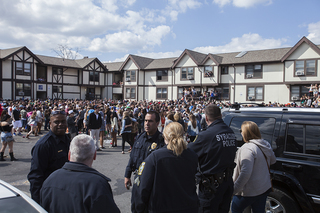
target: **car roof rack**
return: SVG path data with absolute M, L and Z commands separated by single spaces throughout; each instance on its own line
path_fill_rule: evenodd
M 237 103 L 232 104 L 231 108 L 233 108 L 237 110 L 239 110 L 242 104 L 243 105 L 255 105 L 255 107 L 265 107 L 265 105 L 260 103 L 239 103 L 235 102 Z

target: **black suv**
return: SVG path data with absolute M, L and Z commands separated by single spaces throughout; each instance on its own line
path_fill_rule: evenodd
M 266 205 L 266 212 L 272 212 L 295 213 L 297 212 L 314 213 L 320 212 L 320 109 L 312 108 L 284 108 L 262 107 L 240 107 L 240 103 L 231 108 L 222 110 L 223 119 L 225 123 L 231 127 L 236 135 L 238 146 L 240 146 L 244 143 L 241 136 L 240 131 L 241 124 L 245 121 L 252 121 L 257 123 L 261 132 L 262 138 L 270 142 L 277 158 L 277 162 L 271 166 L 271 170 L 274 190 L 268 197 Z

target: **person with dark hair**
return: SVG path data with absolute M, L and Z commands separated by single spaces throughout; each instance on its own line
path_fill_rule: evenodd
M 11 161 L 15 161 L 18 160 L 14 157 L 13 152 L 13 145 L 14 139 L 11 132 L 12 132 L 13 125 L 9 123 L 11 118 L 7 113 L 7 111 L 2 111 L 1 118 L 0 128 L 1 132 L 1 138 L 2 146 L 0 152 L 0 161 L 5 161 L 4 156 L 4 152 L 8 144 L 9 148 L 9 154 L 11 158 Z
M 40 190 L 44 181 L 51 173 L 60 168 L 68 161 L 68 156 L 70 141 L 70 137 L 66 133 L 67 126 L 66 115 L 65 111 L 56 110 L 52 112 L 50 119 L 50 131 L 40 139 L 38 141 L 32 149 L 31 152 L 32 157 L 31 162 L 31 166 L 30 171 L 28 175 L 28 179 L 30 183 L 30 190 L 32 199 L 39 203 L 40 203 Z
M 12 115 L 13 133 L 14 131 L 13 135 L 16 136 L 16 132 L 15 134 L 16 130 L 18 133 L 17 135 L 22 136 L 21 132 L 22 124 L 20 116 L 20 109 L 23 107 L 21 106 L 17 106 L 13 108 Z
M 49 130 L 47 129 L 51 127 L 49 125 L 51 110 L 50 109 L 46 109 L 44 113 L 45 123 L 44 130 L 47 131 Z
M 89 114 L 88 124 L 88 128 L 90 131 L 90 136 L 95 140 L 96 146 L 97 151 L 102 151 L 100 147 L 99 148 L 100 134 L 100 129 L 102 125 L 103 119 L 102 121 L 101 115 L 99 112 L 99 108 L 98 106 L 94 106 L 94 110 L 93 112 Z
M 158 113 L 154 111 L 148 111 L 145 117 L 144 126 L 145 131 L 136 137 L 136 141 L 135 142 L 131 152 L 129 161 L 125 171 L 125 177 L 124 186 L 128 189 L 132 186 L 131 179 L 132 172 L 136 172 L 139 166 L 146 157 L 152 152 L 164 146 L 164 140 L 161 133 L 157 129 L 160 119 L 160 117 Z
M 168 112 L 167 116 L 167 120 L 165 122 L 164 127 L 165 127 L 170 123 L 175 121 L 174 118 L 174 114 L 172 112 Z
M 189 116 L 189 120 L 187 129 L 187 133 L 189 140 L 189 142 L 193 142 L 196 137 L 199 133 L 201 129 L 200 124 L 197 120 L 194 114 L 190 114 Z
M 112 147 L 117 147 L 117 140 L 118 124 L 118 117 L 116 112 L 114 111 L 110 114 L 111 128 L 111 135 L 112 143 L 111 141 Z
M 198 213 L 198 199 L 196 191 L 195 175 L 197 171 L 198 159 L 196 153 L 187 148 L 187 144 L 184 138 L 184 129 L 182 125 L 177 122 L 173 122 L 166 126 L 163 132 L 166 146 L 150 154 L 141 164 L 138 171 L 138 175 L 135 177 L 133 194 L 134 202 L 132 212 L 173 212 L 194 213 Z
M 237 148 L 236 145 L 236 138 L 234 132 L 223 122 L 220 108 L 216 105 L 210 104 L 205 109 L 205 118 L 208 125 L 207 130 L 199 133 L 194 142 L 188 144 L 188 147 L 197 153 L 199 162 L 199 170 L 197 174 L 197 178 L 199 183 L 199 193 L 198 193 L 200 204 L 199 212 L 203 213 L 215 212 L 228 213 L 230 207 L 231 199 L 233 192 L 233 184 L 232 175 L 235 164 L 234 160 Z

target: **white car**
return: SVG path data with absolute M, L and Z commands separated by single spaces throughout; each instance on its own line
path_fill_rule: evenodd
M 15 187 L 1 180 L 0 181 L 0 213 L 38 213 L 38 212 L 42 213 L 46 213 L 48 211 L 46 211 L 37 203 L 21 191 Z

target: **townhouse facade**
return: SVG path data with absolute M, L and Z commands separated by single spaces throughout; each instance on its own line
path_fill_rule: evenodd
M 124 99 L 137 100 L 162 100 L 182 98 L 185 89 L 193 88 L 198 94 L 208 93 L 212 90 L 219 94 L 218 99 L 232 102 L 273 102 L 284 103 L 298 101 L 303 95 L 308 93 L 311 84 L 320 84 L 320 75 L 318 71 L 320 67 L 320 47 L 304 37 L 292 47 L 218 54 L 205 54 L 186 49 L 180 56 L 171 58 L 154 59 L 133 55 L 129 55 L 124 62 L 103 63 L 97 58 L 86 58 L 78 60 L 72 60 L 33 54 L 27 47 L 0 50 L 0 94 L 2 99 L 18 99 L 22 98 L 37 99 L 55 98 L 64 99 L 87 99 L 102 98 L 118 100 Z

